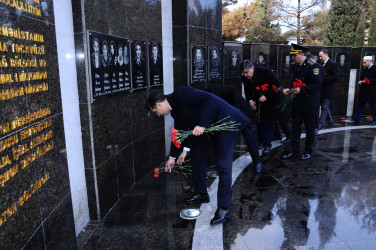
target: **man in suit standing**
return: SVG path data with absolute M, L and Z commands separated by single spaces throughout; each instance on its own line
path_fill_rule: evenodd
M 247 59 L 240 64 L 240 68 L 242 72 L 242 77 L 241 77 L 244 88 L 246 99 L 249 103 L 252 109 L 255 110 L 260 109 L 259 113 L 260 117 L 257 123 L 257 130 L 258 140 L 260 144 L 260 149 L 263 149 L 263 154 L 269 154 L 272 145 L 271 142 L 273 138 L 276 119 L 279 113 L 278 108 L 280 101 L 280 96 L 278 90 L 280 83 L 278 78 L 272 70 L 268 68 L 260 66 L 255 66 Z
M 300 158 L 303 160 L 309 159 L 313 151 L 313 148 L 315 136 L 315 112 L 320 103 L 320 89 L 322 83 L 320 69 L 318 65 L 307 58 L 305 54 L 308 50 L 308 48 L 293 43 L 290 53 L 295 64 L 293 75 L 293 80 L 289 90 L 288 87 L 282 91 L 286 95 L 290 92 L 294 94 L 293 104 L 292 125 L 292 134 L 291 149 L 289 153 L 283 156 L 283 159 Z M 300 146 L 301 126 L 304 121 L 306 132 L 306 138 L 304 154 L 300 157 Z
M 232 175 L 232 166 L 234 143 L 239 132 L 252 133 L 248 126 L 250 119 L 239 110 L 232 106 L 222 99 L 210 93 L 187 86 L 181 87 L 169 95 L 165 95 L 161 93 L 154 93 L 149 96 L 147 102 L 148 109 L 159 116 L 165 116 L 170 114 L 174 119 L 176 129 L 188 130 L 193 129 L 192 133 L 193 135 L 190 139 L 191 152 L 192 174 L 194 185 L 195 194 L 183 202 L 191 204 L 205 202 L 209 202 L 209 197 L 207 192 L 206 173 L 206 161 L 210 148 L 210 141 L 212 141 L 216 157 L 219 180 L 217 198 L 217 209 L 213 218 L 210 223 L 213 225 L 225 222 L 230 213 L 229 207 L 230 207 Z M 206 128 L 208 128 L 214 123 L 228 117 L 230 121 L 234 121 L 239 124 L 238 131 L 228 131 L 226 130 L 214 132 L 212 136 L 203 135 Z M 171 142 L 170 156 L 166 164 L 165 170 L 170 172 L 175 163 L 175 159 L 179 156 L 179 149 Z
M 321 106 L 321 115 L 319 120 L 318 129 L 319 130 L 324 126 L 325 126 L 326 121 L 328 115 L 331 122 L 328 124 L 333 124 L 333 121 L 329 106 L 332 99 L 333 100 L 336 94 L 336 88 L 335 84 L 339 76 L 339 72 L 337 63 L 330 59 L 328 55 L 328 51 L 326 49 L 322 49 L 319 53 L 319 58 L 323 65 L 325 72 L 322 82 Z
M 371 56 L 365 56 L 363 59 L 363 66 L 364 68 L 361 75 L 359 82 L 358 81 L 359 89 L 358 102 L 355 116 L 354 117 L 352 123 L 356 124 L 360 123 L 362 113 L 365 106 L 368 101 L 371 108 L 373 118 L 373 122 L 369 125 L 376 126 L 376 67 L 373 63 Z

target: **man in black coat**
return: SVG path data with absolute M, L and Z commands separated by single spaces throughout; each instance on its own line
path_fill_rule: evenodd
M 233 152 L 235 140 L 239 132 L 252 133 L 248 126 L 250 119 L 239 110 L 232 106 L 222 99 L 210 93 L 186 86 L 179 88 L 171 94 L 167 95 L 160 93 L 151 94 L 148 98 L 147 105 L 148 109 L 159 116 L 165 116 L 171 113 L 175 123 L 174 128 L 182 130 L 192 130 L 191 147 L 192 179 L 193 178 L 195 194 L 191 197 L 183 201 L 190 204 L 204 202 L 209 202 L 209 197 L 207 193 L 206 172 L 206 161 L 210 148 L 210 141 L 212 141 L 216 157 L 219 179 L 217 197 L 217 209 L 213 218 L 210 223 L 217 224 L 225 222 L 230 212 L 231 187 L 232 179 L 232 168 Z M 214 123 L 227 117 L 229 121 L 233 121 L 239 124 L 237 127 L 239 131 L 231 131 L 225 130 L 216 132 L 209 138 L 209 134 L 203 135 L 206 128 L 208 128 Z M 170 150 L 170 156 L 166 164 L 165 170 L 170 172 L 175 163 L 175 159 L 179 154 L 179 150 L 172 142 Z
M 326 49 L 322 49 L 319 53 L 319 57 L 322 63 L 325 70 L 325 74 L 322 82 L 321 105 L 321 115 L 319 120 L 318 129 L 319 130 L 324 126 L 326 122 L 327 116 L 329 116 L 330 122 L 332 125 L 333 121 L 329 106 L 332 99 L 333 100 L 336 94 L 336 82 L 339 76 L 339 71 L 337 63 L 330 59 L 328 55 L 328 51 Z
M 247 59 L 240 64 L 240 68 L 242 72 L 242 77 L 241 77 L 244 88 L 246 99 L 249 103 L 253 110 L 261 109 L 257 111 L 259 115 L 257 123 L 257 131 L 260 148 L 264 147 L 263 153 L 266 154 L 270 153 L 271 143 L 274 133 L 275 121 L 279 114 L 278 107 L 280 103 L 280 96 L 278 92 L 280 84 L 279 80 L 275 73 L 271 69 L 260 66 L 255 66 Z
M 315 116 L 316 110 L 319 106 L 320 102 L 320 89 L 322 83 L 320 69 L 318 65 L 307 58 L 305 54 L 308 50 L 308 48 L 293 43 L 290 53 L 295 63 L 292 83 L 289 90 L 288 88 L 283 90 L 285 95 L 292 93 L 294 94 L 293 104 L 292 125 L 292 134 L 291 149 L 289 153 L 283 156 L 283 159 L 300 158 L 300 146 L 301 126 L 304 121 L 306 132 L 306 140 L 304 153 L 301 158 L 303 160 L 309 159 L 313 151 L 313 148 L 315 136 Z
M 373 122 L 369 125 L 376 125 L 376 67 L 373 63 L 371 56 L 365 56 L 363 59 L 363 66 L 364 68 L 361 74 L 360 80 L 358 83 L 359 87 L 359 91 L 357 109 L 356 113 L 353 119 L 352 123 L 359 123 L 361 119 L 362 112 L 367 102 L 368 102 L 371 108 L 373 118 Z

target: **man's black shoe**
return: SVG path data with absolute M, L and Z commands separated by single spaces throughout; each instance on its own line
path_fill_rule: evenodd
M 262 150 L 264 148 L 262 144 L 259 144 L 258 146 L 258 150 Z
M 186 203 L 190 204 L 203 203 L 209 203 L 210 201 L 209 195 L 206 192 L 205 194 L 195 193 L 192 197 L 184 199 L 183 202 Z
M 299 154 L 298 154 L 291 152 L 282 156 L 282 159 L 298 159 L 300 158 Z
M 361 123 L 359 121 L 351 120 L 353 121 L 349 122 L 350 124 L 354 125 L 358 125 Z
M 214 217 L 211 221 L 210 224 L 213 225 L 224 223 L 226 220 L 230 218 L 230 209 L 217 208 L 216 212 L 215 213 Z
M 310 158 L 312 156 L 308 153 L 304 153 L 301 158 L 302 160 L 306 160 Z
M 291 139 L 289 138 L 287 138 L 283 140 L 282 139 L 281 144 L 290 143 L 291 141 Z
M 256 173 L 260 173 L 262 170 L 262 165 L 260 162 L 256 164 Z
M 263 151 L 263 154 L 269 154 L 271 149 L 271 146 L 266 146 Z
M 368 125 L 372 126 L 376 126 L 376 121 L 373 122 Z

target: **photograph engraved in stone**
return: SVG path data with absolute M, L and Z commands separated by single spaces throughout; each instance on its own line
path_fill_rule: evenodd
M 288 76 L 292 75 L 292 70 L 294 63 L 292 59 L 289 51 L 283 51 L 281 54 L 281 75 L 284 76 Z
M 192 65 L 191 78 L 191 82 L 192 84 L 206 82 L 206 62 L 205 64 L 206 47 L 204 46 L 192 46 L 192 51 L 191 49 L 192 57 Z
M 149 71 L 150 87 L 160 86 L 163 85 L 163 71 L 162 50 L 162 45 L 154 42 L 149 42 Z
M 347 75 L 348 73 L 348 66 L 349 54 L 345 52 L 340 52 L 336 54 L 336 62 L 339 68 L 339 74 L 342 75 Z
M 208 53 L 209 68 L 208 75 L 208 81 L 210 82 L 214 82 L 221 81 L 222 77 L 222 66 L 221 57 L 222 53 L 221 52 L 221 48 L 220 48 L 216 46 L 209 46 Z
M 262 66 L 266 67 L 267 65 L 267 61 L 266 59 L 267 55 L 263 52 L 258 52 L 257 55 L 257 57 L 254 63 L 254 64 L 258 66 Z
M 227 78 L 240 78 L 240 60 L 241 54 L 240 56 L 240 51 L 233 49 L 229 49 L 227 50 L 227 54 L 228 60 L 227 58 L 228 63 Z
M 124 38 L 112 36 L 91 31 L 88 31 L 88 38 L 90 46 L 89 48 L 90 60 L 90 70 L 92 93 L 92 102 L 96 101 L 103 96 L 110 96 L 113 94 L 121 92 L 129 92 L 131 89 L 130 68 L 128 51 L 129 47 L 129 40 Z M 129 64 L 126 64 L 127 60 Z
M 148 87 L 147 85 L 146 64 L 145 56 L 146 54 L 146 49 L 145 42 L 139 41 L 133 41 L 131 42 L 132 52 L 131 56 L 132 60 L 132 87 L 133 91 L 143 89 Z

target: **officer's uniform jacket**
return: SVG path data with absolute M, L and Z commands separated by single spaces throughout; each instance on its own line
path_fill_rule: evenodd
M 376 102 L 376 66 L 374 65 L 373 65 L 369 68 L 364 68 L 361 74 L 360 80 L 365 80 L 366 77 L 369 81 L 369 84 L 366 83 L 362 83 L 359 88 L 359 101 L 366 102 Z

